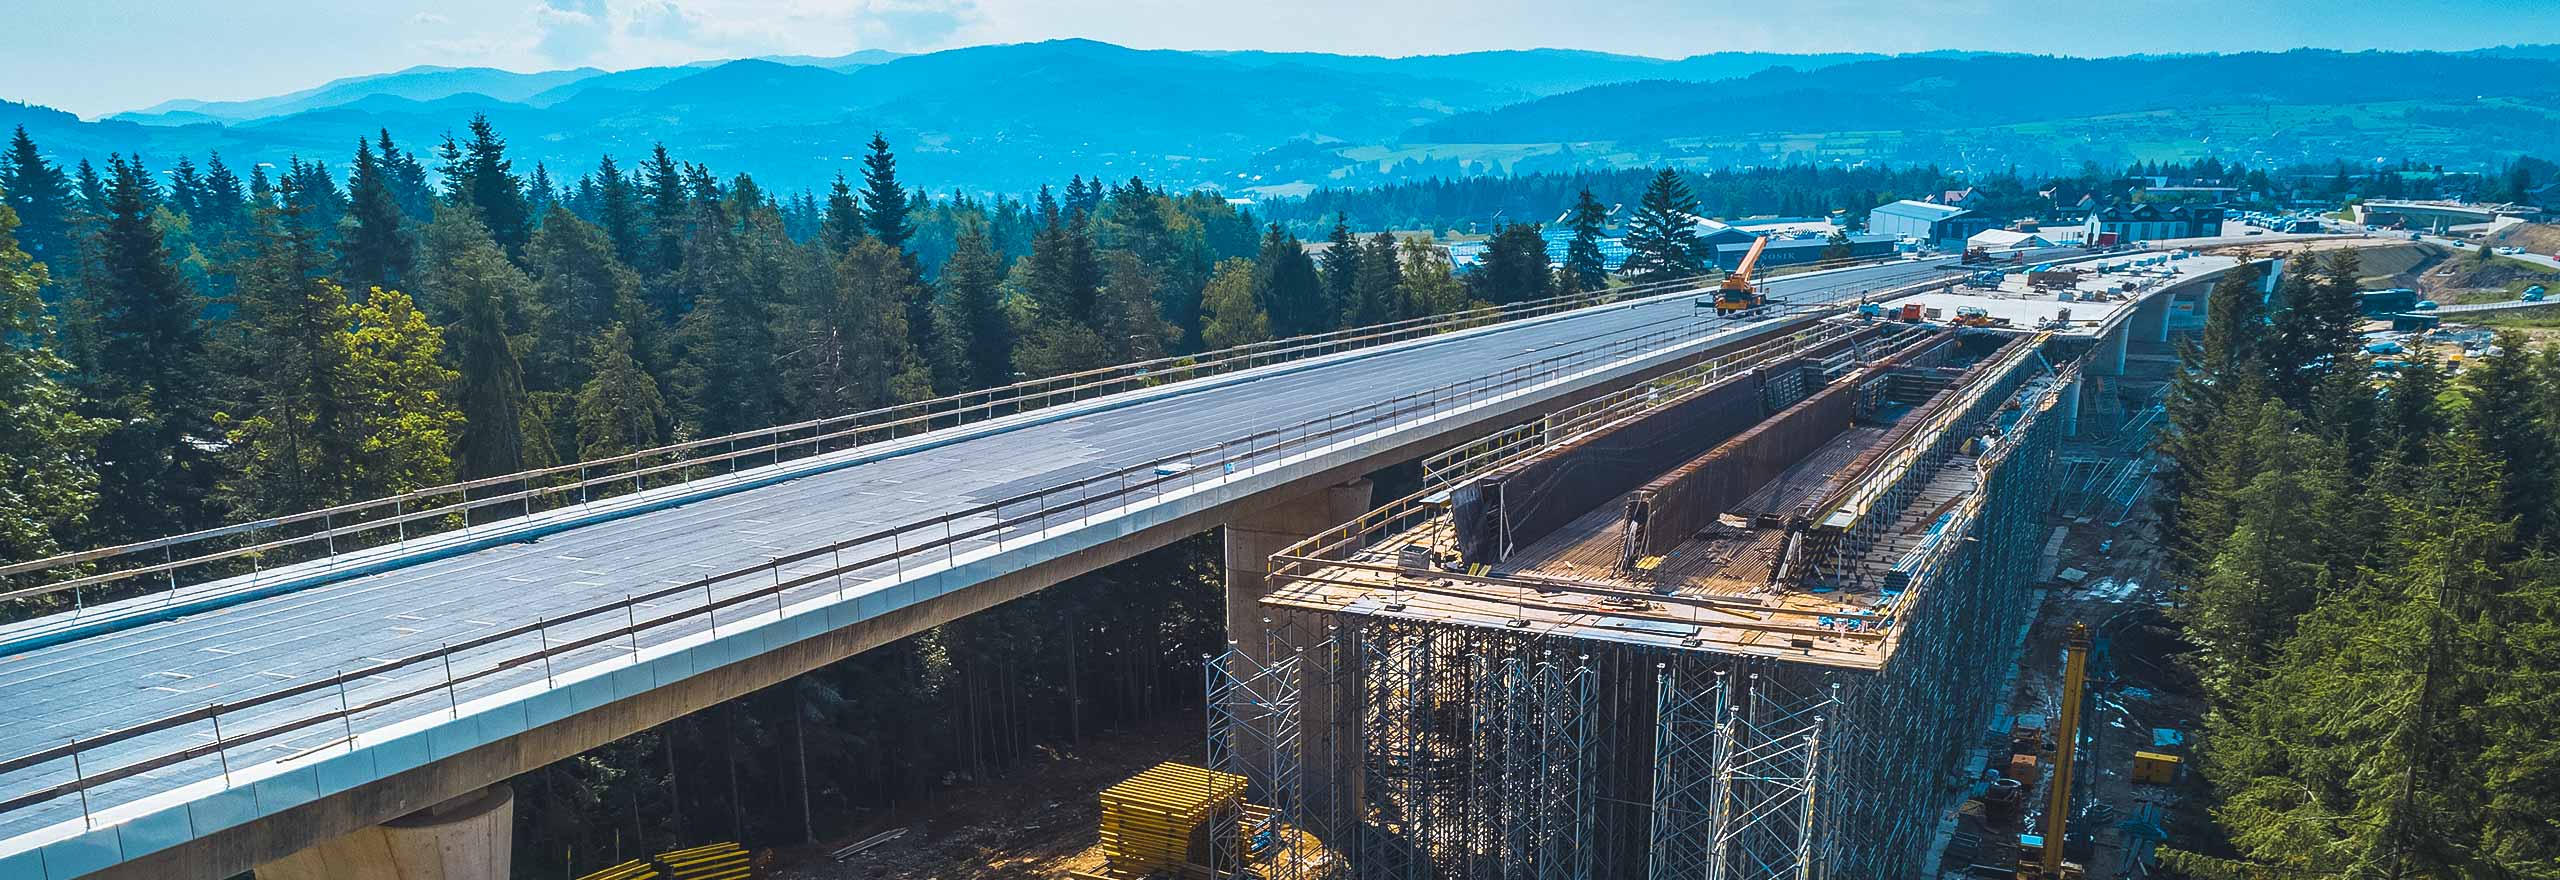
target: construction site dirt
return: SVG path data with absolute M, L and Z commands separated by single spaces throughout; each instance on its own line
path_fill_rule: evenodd
M 1014 774 L 947 790 L 929 803 L 831 837 L 817 845 L 780 851 L 775 880 L 1046 880 L 1099 869 L 1103 861 L 1096 846 L 1099 791 L 1165 759 L 1198 761 L 1200 718 L 1195 710 L 1174 712 L 1145 726 L 1103 733 L 1074 748 L 1042 748 L 1043 759 Z M 904 829 L 904 833 L 839 861 L 830 854 L 884 833 Z

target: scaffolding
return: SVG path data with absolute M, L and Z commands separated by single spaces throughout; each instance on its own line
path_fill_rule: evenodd
M 2058 491 L 2059 405 L 2080 367 L 2044 360 L 2045 335 L 2026 335 L 1968 367 L 1898 363 L 1925 393 L 1894 389 L 1903 379 L 1873 373 L 1857 378 L 1861 412 L 1925 399 L 1899 430 L 1840 435 L 1844 444 L 1876 444 L 1820 496 L 1833 535 L 1802 582 L 1771 581 L 1745 595 L 1687 594 L 1663 579 L 1673 564 L 1631 579 L 1616 567 L 1519 561 L 1486 568 L 1440 561 L 1449 523 L 1443 480 L 1568 439 L 1548 430 L 1519 430 L 1454 454 L 1414 496 L 1276 555 L 1266 610 L 1299 618 L 1284 630 L 1302 643 L 1263 646 L 1266 667 L 1238 655 L 1211 666 L 1299 682 L 1280 699 L 1236 699 L 1281 691 L 1212 682 L 1211 742 L 1303 743 L 1298 760 L 1268 759 L 1237 771 L 1340 857 L 1262 876 L 1335 880 L 1580 880 L 1597 877 L 1757 880 L 1923 876 L 1930 837 L 1962 788 L 1962 759 L 1991 714 L 2000 670 L 2015 662 L 2048 512 Z M 1862 353 L 1808 369 L 1775 403 L 1782 406 L 1850 376 Z M 1707 526 L 1729 542 L 1688 547 L 1731 553 L 1734 525 Z

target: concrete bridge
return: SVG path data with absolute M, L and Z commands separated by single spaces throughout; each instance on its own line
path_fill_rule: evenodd
M 1835 304 L 1941 282 L 1960 273 L 1940 263 L 1898 262 L 1774 279 L 1771 313 L 1741 322 L 1700 315 L 1695 290 L 1675 284 L 1609 300 L 1531 304 L 1492 318 L 1407 322 L 988 393 L 855 421 L 818 422 L 513 478 L 442 488 L 441 500 L 403 497 L 47 560 L 0 564 L 19 585 L 0 595 L 76 608 L 0 626 L 0 699 L 13 709 L 0 731 L 0 880 L 67 880 L 74 877 L 221 878 L 256 867 L 269 876 L 425 880 L 504 876 L 510 777 L 1212 527 L 1228 526 L 1230 558 L 1248 560 L 1366 503 L 1362 474 L 1727 351 L 1784 338 Z M 604 498 L 605 483 L 653 478 L 664 485 Z M 1232 577 L 1258 582 L 1260 566 L 1236 565 Z

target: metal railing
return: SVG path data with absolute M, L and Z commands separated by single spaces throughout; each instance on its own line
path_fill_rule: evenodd
M 319 559 L 334 562 L 342 554 L 408 543 L 476 526 L 474 514 L 494 510 L 515 518 L 654 489 L 686 486 L 756 468 L 1105 395 L 1690 289 L 1699 280 L 1693 277 L 1297 337 L 1049 377 L 989 389 L 718 437 L 691 440 L 620 455 L 425 488 L 401 494 L 137 542 L 0 565 L 0 603 L 70 593 L 70 604 L 17 617 L 87 610 L 91 590 L 150 577 L 174 598 L 179 589 L 246 574 L 254 581 L 280 566 Z M 128 598 L 141 590 L 106 590 L 100 601 Z M 48 574 L 71 576 L 12 586 L 11 580 L 41 579 Z
M 547 683 L 557 675 L 555 657 L 605 645 L 625 651 L 635 665 L 645 648 L 687 634 L 668 629 L 699 622 L 716 637 L 723 613 L 784 614 L 785 594 L 831 581 L 840 602 L 846 595 L 848 577 L 865 586 L 882 579 L 903 582 L 913 568 L 957 564 L 960 553 L 1000 552 L 1070 524 L 1088 524 L 1098 515 L 1163 500 L 1168 494 L 1201 489 L 1362 434 L 1431 419 L 1609 364 L 1665 351 L 1727 325 L 1680 321 L 1651 332 L 1359 406 L 1351 410 L 1165 455 L 1086 478 L 813 547 L 756 564 L 591 606 L 243 698 L 207 705 L 1 760 L 0 775 L 67 762 L 70 778 L 0 800 L 0 815 L 77 794 L 84 820 L 94 822 L 93 792 L 103 786 L 206 757 L 220 758 L 226 779 L 231 771 L 230 752 L 331 723 L 343 725 L 344 735 L 304 755 L 359 745 L 354 718 L 417 703 L 403 720 L 443 710 L 458 718 L 462 689 L 514 670 L 539 670 Z M 158 734 L 173 741 L 132 759 L 139 741 Z M 432 678 L 422 684 L 399 680 L 403 671 L 423 671 Z M 530 641 L 531 650 L 481 656 Z M 290 718 L 243 718 L 256 709 Z M 355 687 L 375 683 L 383 693 L 356 693 Z M 684 608 L 657 610 L 667 602 L 685 602 Z M 98 752 L 110 747 L 129 754 L 123 757 Z M 565 667 L 573 671 L 610 660 Z

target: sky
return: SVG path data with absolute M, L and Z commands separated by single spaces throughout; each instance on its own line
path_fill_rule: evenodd
M 1390 56 L 1554 46 L 1674 58 L 1719 50 L 1905 52 L 1947 48 L 2092 56 L 2294 48 L 2463 49 L 2522 43 L 2560 43 L 2560 2 L 2541 0 L 2120 0 L 2068 4 L 2056 0 L 1435 0 L 459 0 L 0 0 L 9 27 L 0 28 L 0 98 L 47 105 L 92 117 L 178 98 L 229 100 L 281 94 L 337 78 L 421 65 L 488 66 L 524 71 L 586 66 L 613 69 L 771 54 L 839 55 L 860 49 L 923 50 L 1079 36 L 1142 48 L 1303 50 Z

